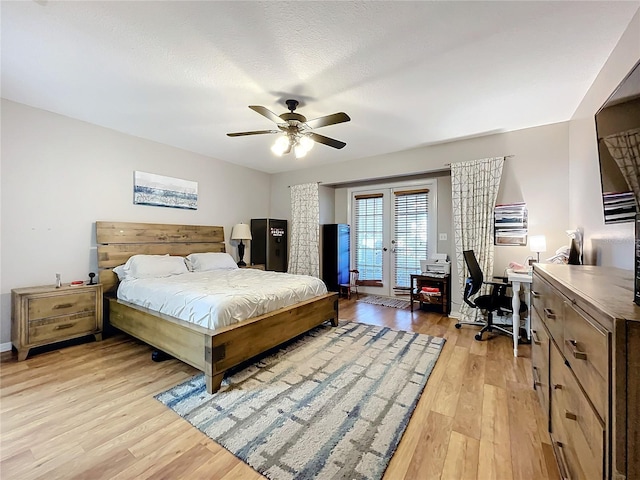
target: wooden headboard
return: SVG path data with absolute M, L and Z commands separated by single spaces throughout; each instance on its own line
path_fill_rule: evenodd
M 99 279 L 105 293 L 116 289 L 118 282 L 117 276 L 112 269 L 117 266 L 123 264 L 132 256 L 138 254 L 161 255 L 165 254 L 185 256 L 191 253 L 218 252 L 225 252 L 224 235 L 224 230 L 222 226 L 208 226 L 111 222 L 97 221 L 96 226 L 96 235 L 99 273 Z

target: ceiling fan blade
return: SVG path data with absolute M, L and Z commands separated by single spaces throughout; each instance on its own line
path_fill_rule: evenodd
M 343 112 L 332 114 L 314 119 L 304 122 L 311 128 L 318 128 L 326 126 L 340 123 L 347 122 L 351 120 L 347 114 Z
M 340 149 L 346 146 L 346 143 L 335 139 L 324 136 L 312 132 L 305 134 L 308 136 L 315 142 L 330 146 L 337 149 Z
M 234 137 L 252 135 L 265 134 L 269 134 L 278 133 L 281 131 L 279 130 L 263 130 L 259 131 L 249 131 L 245 132 L 227 133 L 227 136 Z
M 261 106 L 249 106 L 249 108 L 262 115 L 274 122 L 277 123 L 283 123 L 284 121 L 277 115 L 276 114 L 265 107 Z

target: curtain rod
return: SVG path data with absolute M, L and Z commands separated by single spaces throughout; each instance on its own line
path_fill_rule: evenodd
M 511 158 L 515 157 L 515 155 L 511 154 L 513 155 L 508 155 L 504 156 L 504 158 L 505 160 Z M 451 163 L 445 163 L 444 166 L 446 167 L 450 167 L 451 165 Z
M 319 181 L 317 182 L 314 183 L 320 184 L 323 182 Z M 288 188 L 291 188 L 291 185 L 288 185 Z M 312 183 L 314 182 L 309 182 Z

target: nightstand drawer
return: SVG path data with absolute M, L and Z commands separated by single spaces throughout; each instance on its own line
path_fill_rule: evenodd
M 94 333 L 99 330 L 96 317 L 93 312 L 89 312 L 72 315 L 40 319 L 29 323 L 28 334 L 28 342 L 31 344 L 48 343 L 60 339 L 66 339 L 77 335 Z
M 55 316 L 72 314 L 82 312 L 94 312 L 96 304 L 96 291 L 89 291 L 73 293 L 66 291 L 65 294 L 28 298 L 28 318 L 30 322 L 34 320 Z

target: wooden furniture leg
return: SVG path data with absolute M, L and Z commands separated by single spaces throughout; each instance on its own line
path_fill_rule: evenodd
M 206 389 L 208 393 L 212 394 L 218 391 L 221 385 L 222 381 L 224 377 L 224 372 L 220 373 L 212 376 L 205 373 Z

